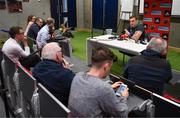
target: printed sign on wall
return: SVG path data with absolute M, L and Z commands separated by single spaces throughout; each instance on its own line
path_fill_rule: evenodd
M 11 14 L 12 13 L 22 12 L 22 2 L 21 1 L 11 0 L 7 0 L 8 10 Z

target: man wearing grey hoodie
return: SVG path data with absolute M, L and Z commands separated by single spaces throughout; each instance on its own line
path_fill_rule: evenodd
M 93 52 L 92 57 L 92 66 L 89 72 L 81 72 L 77 74 L 74 78 L 72 82 L 69 99 L 68 106 L 71 111 L 73 117 L 107 117 L 111 116 L 118 117 L 127 117 L 128 112 L 128 108 L 126 102 L 127 102 L 128 92 L 128 88 L 125 89 L 122 93 L 120 97 L 117 97 L 113 89 L 114 88 L 115 89 L 119 87 L 121 83 L 122 82 L 116 82 L 115 84 L 111 85 L 106 82 L 102 81 L 109 73 L 114 60 L 115 56 L 109 49 L 101 47 L 99 47 Z

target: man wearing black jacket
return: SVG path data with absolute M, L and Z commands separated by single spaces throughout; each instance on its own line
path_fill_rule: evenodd
M 158 94 L 163 95 L 164 83 L 167 83 L 172 77 L 171 66 L 169 62 L 164 58 L 164 54 L 165 56 L 167 52 L 166 47 L 167 49 L 167 42 L 163 39 L 159 37 L 160 38 L 152 38 L 149 43 L 146 50 L 142 51 L 142 55 L 136 56 L 130 59 L 127 64 L 125 68 L 124 75 L 127 79 L 134 81 L 136 84 L 141 86 L 149 90 Z
M 75 75 L 69 68 L 69 65 L 65 60 L 62 55 L 62 51 L 58 44 L 54 42 L 53 42 L 45 45 L 42 50 L 42 56 L 43 60 L 36 65 L 33 70 L 33 75 L 37 80 L 37 81 L 41 83 L 53 94 L 65 105 L 67 106 L 68 102 L 69 94 L 70 91 L 71 83 Z
M 36 18 L 35 22 L 33 23 L 29 29 L 28 34 L 27 32 L 27 36 L 35 40 L 36 40 L 37 35 L 39 31 L 43 24 L 43 20 L 40 18 Z

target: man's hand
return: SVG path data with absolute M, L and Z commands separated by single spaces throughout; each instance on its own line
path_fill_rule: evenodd
M 62 58 L 62 63 L 64 68 L 68 68 L 69 69 L 70 68 L 69 64 L 70 63 L 66 61 L 65 58 Z
M 54 31 L 52 35 L 51 34 L 51 38 L 53 41 L 56 37 L 56 33 Z
M 123 83 L 119 81 L 117 82 L 116 82 L 110 86 L 114 89 L 117 89 L 120 85 L 121 84 Z
M 142 32 L 140 31 L 136 31 L 132 37 L 130 37 L 136 41 L 138 41 L 142 34 Z
M 62 59 L 62 63 L 64 68 L 68 68 L 69 69 L 75 65 L 71 64 L 63 58 Z
M 126 97 L 130 96 L 129 95 L 129 91 L 128 93 L 129 88 L 126 88 L 121 94 L 121 96 Z
M 25 47 L 28 47 L 27 37 L 25 35 L 22 41 Z

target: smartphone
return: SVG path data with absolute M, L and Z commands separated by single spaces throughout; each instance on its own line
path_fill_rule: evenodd
M 122 83 L 116 92 L 116 95 L 119 96 L 121 96 L 121 94 L 127 87 L 127 85 L 123 84 Z

